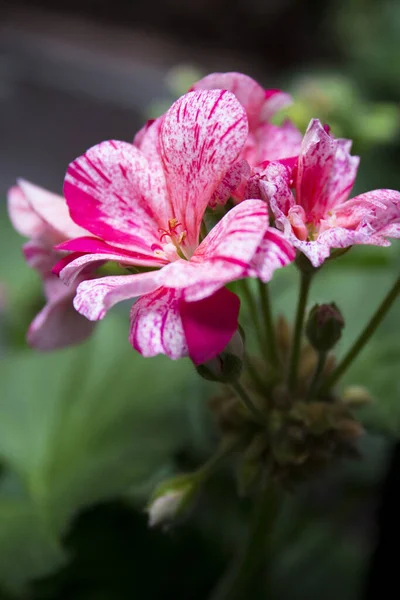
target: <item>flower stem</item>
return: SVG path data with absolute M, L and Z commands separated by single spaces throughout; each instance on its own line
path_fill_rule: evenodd
M 307 396 L 307 400 L 310 401 L 314 396 L 325 366 L 326 361 L 327 357 L 327 352 L 318 352 L 318 360 L 313 376 L 308 392 Z
M 256 367 L 253 363 L 251 358 L 246 351 L 244 357 L 245 363 L 248 370 L 249 374 L 252 379 L 255 386 L 260 393 L 265 393 L 266 389 L 266 382 L 263 380 Z
M 305 313 L 310 285 L 312 278 L 312 272 L 303 270 L 305 271 L 300 271 L 301 280 L 300 281 L 300 292 L 297 306 L 295 326 L 292 344 L 288 375 L 288 386 L 290 391 L 294 391 L 297 381 L 297 375 L 303 328 Z
M 271 484 L 260 492 L 255 504 L 247 542 L 237 558 L 212 594 L 209 600 L 238 600 L 249 596 L 248 591 L 264 564 L 271 529 L 280 505 L 278 490 Z
M 279 369 L 280 365 L 280 359 L 279 357 L 275 331 L 272 314 L 271 303 L 268 284 L 265 284 L 259 280 L 259 287 L 263 317 L 264 321 L 266 339 L 265 341 L 267 358 L 275 368 Z
M 230 383 L 230 386 L 246 407 L 252 414 L 255 417 L 256 421 L 264 425 L 265 425 L 265 418 L 262 412 L 256 407 L 248 394 L 243 386 L 237 381 Z
M 326 380 L 320 389 L 319 393 L 322 394 L 326 393 L 337 381 L 343 374 L 355 359 L 372 336 L 399 294 L 400 292 L 400 276 L 394 284 L 376 311 L 363 331 L 354 343 L 345 356 Z
M 235 450 L 236 446 L 238 446 L 238 442 L 237 441 L 227 444 L 222 444 L 213 456 L 195 471 L 191 474 L 200 482 L 202 482 L 206 479 L 213 473 L 215 469 L 229 454 Z
M 259 318 L 259 314 L 258 310 L 257 305 L 253 296 L 248 280 L 241 280 L 242 289 L 243 293 L 250 312 L 259 345 L 262 353 L 264 349 L 264 344 L 263 340 L 261 324 Z

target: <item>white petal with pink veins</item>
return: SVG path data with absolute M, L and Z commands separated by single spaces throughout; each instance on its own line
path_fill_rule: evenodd
M 179 310 L 179 305 L 181 298 L 181 291 L 165 288 L 160 288 L 155 291 L 140 298 L 133 306 L 131 310 L 131 321 L 130 342 L 134 348 L 144 356 L 151 357 L 160 354 L 165 354 L 172 359 L 177 359 L 188 355 L 188 349 Z
M 233 94 L 220 90 L 192 92 L 178 99 L 164 116 L 161 131 L 161 149 L 169 194 L 174 210 L 174 216 L 187 234 L 182 248 L 188 258 L 197 246 L 200 227 L 204 212 L 215 191 L 238 156 L 244 144 L 248 131 L 248 125 L 245 111 Z
M 76 310 L 90 320 L 98 320 L 103 318 L 108 310 L 117 303 L 127 299 L 131 299 L 150 292 L 156 289 L 159 285 L 157 278 L 159 271 L 123 276 L 111 276 L 84 281 L 78 286 L 76 295 L 74 301 L 74 306 Z
M 151 163 L 138 148 L 125 142 L 115 141 L 106 141 L 90 149 L 83 155 L 69 165 L 64 186 L 64 192 L 73 220 L 93 234 L 113 244 L 131 250 L 154 255 L 153 245 L 160 246 L 160 234 L 158 229 L 167 226 L 165 219 L 170 218 L 171 209 L 166 194 L 164 177 L 156 165 Z
M 64 239 L 82 236 L 87 234 L 86 230 L 79 226 L 71 219 L 65 199 L 61 196 L 52 193 L 23 179 L 19 179 L 18 183 L 32 211 L 47 223 L 52 228 L 60 234 L 60 238 Z

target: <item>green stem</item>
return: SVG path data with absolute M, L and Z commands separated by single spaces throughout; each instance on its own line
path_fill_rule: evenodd
M 319 352 L 318 356 L 318 360 L 313 376 L 309 389 L 307 396 L 307 400 L 310 401 L 314 396 L 316 391 L 324 369 L 327 357 L 328 352 Z
M 265 424 L 265 417 L 261 411 L 256 407 L 250 397 L 247 393 L 244 387 L 237 381 L 230 383 L 230 386 L 240 399 L 247 408 L 253 415 L 255 417 L 256 421 L 260 423 L 264 426 Z
M 322 386 L 319 393 L 322 394 L 326 393 L 337 381 L 343 374 L 355 359 L 372 336 L 399 294 L 400 292 L 400 276 L 394 284 L 372 317 L 368 324 L 344 357 L 327 379 Z
M 280 360 L 279 356 L 275 329 L 273 321 L 270 296 L 268 284 L 265 284 L 259 280 L 259 288 L 261 300 L 262 312 L 264 321 L 266 338 L 266 350 L 267 356 L 271 364 L 279 370 L 280 365 Z
M 250 597 L 248 593 L 256 577 L 264 566 L 270 534 L 274 522 L 280 505 L 278 492 L 271 484 L 261 492 L 255 504 L 247 542 L 242 551 L 228 571 L 212 594 L 209 600 L 237 600 Z
M 300 355 L 303 328 L 305 313 L 310 285 L 312 278 L 312 272 L 308 271 L 300 271 L 301 280 L 300 283 L 300 290 L 297 307 L 295 325 L 291 351 L 288 375 L 288 386 L 290 391 L 294 391 L 297 381 L 297 374 Z
M 256 368 L 247 352 L 244 353 L 244 358 L 249 374 L 252 379 L 255 386 L 260 393 L 264 394 L 266 390 L 266 382 L 262 378 Z
M 219 464 L 239 445 L 237 441 L 235 441 L 228 444 L 222 444 L 213 456 L 193 473 L 193 476 L 201 482 L 208 478 Z
M 250 315 L 252 319 L 255 331 L 261 351 L 263 352 L 264 348 L 264 344 L 261 325 L 259 318 L 259 312 L 249 284 L 248 280 L 241 280 L 241 284 L 243 293 L 247 304 L 249 309 Z

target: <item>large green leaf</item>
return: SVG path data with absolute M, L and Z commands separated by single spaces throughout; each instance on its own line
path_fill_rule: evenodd
M 22 513 L 33 525 L 26 528 L 26 560 L 30 565 L 14 569 L 12 580 L 0 571 L 8 584 L 16 581 L 18 571 L 21 584 L 38 570 L 35 563 L 29 563 L 29 543 L 34 544 L 31 534 L 35 526 L 45 537 L 50 530 L 55 539 L 63 532 L 78 509 L 91 503 L 143 486 L 143 482 L 170 461 L 173 454 L 189 443 L 190 433 L 184 409 L 186 403 L 198 402 L 202 391 L 189 361 L 172 362 L 165 358 L 144 359 L 132 350 L 127 341 L 128 322 L 111 314 L 99 327 L 92 339 L 78 348 L 42 355 L 29 351 L 13 355 L 2 361 L 0 368 L 2 391 L 0 399 L 0 458 L 9 470 L 19 477 L 26 491 L 24 504 L 17 503 L 3 509 Z M 12 555 L 18 535 L 14 537 L 0 534 L 0 554 Z M 1 532 L 1 500 L 0 495 L 0 528 Z

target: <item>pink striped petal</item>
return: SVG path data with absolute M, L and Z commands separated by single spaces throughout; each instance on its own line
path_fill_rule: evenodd
M 267 161 L 276 161 L 282 159 L 293 157 L 297 157 L 299 153 L 302 139 L 301 133 L 290 121 L 286 121 L 281 127 L 270 123 L 263 124 L 259 126 L 254 135 L 251 145 L 249 144 L 247 154 L 244 150 L 244 157 L 253 167 Z
M 224 73 L 214 73 L 207 76 L 196 83 L 192 88 L 194 90 L 205 89 L 203 90 L 220 89 L 229 91 L 234 94 L 245 109 L 248 119 L 250 131 L 256 128 L 262 121 L 266 121 L 270 119 L 276 111 L 291 103 L 291 99 L 289 95 L 274 89 L 272 90 L 266 90 L 253 79 L 245 74 L 234 72 L 228 72 Z
M 174 215 L 186 232 L 186 238 L 182 247 L 186 255 L 190 256 L 197 246 L 201 221 L 205 210 L 215 191 L 236 159 L 244 144 L 248 131 L 246 114 L 237 99 L 230 92 L 213 90 L 192 92 L 187 94 L 176 101 L 164 117 L 161 129 L 161 148 L 169 193 L 174 209 Z
M 114 259 L 122 263 L 130 264 L 140 266 L 148 266 L 155 267 L 164 265 L 167 261 L 165 259 L 154 256 L 151 258 L 143 254 L 136 252 L 132 252 L 115 247 L 97 238 L 92 238 L 87 236 L 85 237 L 77 238 L 73 240 L 69 240 L 56 246 L 55 249 L 59 251 L 69 251 L 73 252 L 98 254 L 103 253 L 109 256 L 114 254 Z
M 225 349 L 238 327 L 238 320 L 240 301 L 237 296 L 224 287 L 211 296 L 197 302 L 187 302 L 181 301 L 179 308 L 188 349 L 189 356 L 194 363 L 198 365 L 214 358 Z
M 251 171 L 248 162 L 245 160 L 239 160 L 232 165 L 215 191 L 208 205 L 213 208 L 218 204 L 223 205 L 226 203 L 231 196 L 236 196 L 238 188 L 243 184 L 246 185 L 247 179 L 249 178 Z
M 131 321 L 130 342 L 133 347 L 144 356 L 152 357 L 162 353 L 173 359 L 177 359 L 188 355 L 188 349 L 180 313 L 181 291 L 161 287 L 155 291 L 142 296 L 133 306 L 131 310 Z
M 158 272 L 149 272 L 134 275 L 110 276 L 97 279 L 86 280 L 79 284 L 74 301 L 74 306 L 77 311 L 91 321 L 102 319 L 108 310 L 117 303 L 127 299 L 131 299 L 155 290 L 159 285 L 157 280 Z
M 22 235 L 29 238 L 38 238 L 44 235 L 48 229 L 48 224 L 33 210 L 21 188 L 17 186 L 13 186 L 8 192 L 7 201 L 8 199 L 8 211 L 10 220 L 15 230 Z
M 151 164 L 138 148 L 125 142 L 113 141 L 106 141 L 88 150 L 85 154 L 69 165 L 65 181 L 64 191 L 73 220 L 95 235 L 114 245 L 154 257 L 154 248 L 161 248 L 158 227 L 165 228 L 172 212 L 166 194 L 164 177 L 157 166 Z
M 265 283 L 271 280 L 275 270 L 283 267 L 291 263 L 295 258 L 296 254 L 295 249 L 289 242 L 281 232 L 273 228 L 268 228 L 253 258 L 248 272 L 249 276 L 259 278 Z
M 266 122 L 270 120 L 277 112 L 288 106 L 292 104 L 292 97 L 288 94 L 278 89 L 266 89 L 265 92 L 265 100 L 261 109 L 260 114 L 260 119 L 262 122 Z
M 198 301 L 212 294 L 227 283 L 247 276 L 248 269 L 268 227 L 268 210 L 264 201 L 248 200 L 238 205 L 229 211 L 210 232 L 197 249 L 190 261 L 177 261 L 163 268 L 161 276 L 165 286 L 184 290 L 184 300 L 189 301 Z
M 312 119 L 303 140 L 298 161 L 298 166 L 296 184 L 296 191 L 297 203 L 304 207 L 308 222 L 318 222 L 337 204 L 344 201 L 348 196 L 355 179 L 360 158 L 351 156 L 349 152 L 351 143 L 347 140 L 336 140 L 331 136 L 317 119 Z
M 47 299 L 47 303 L 32 322 L 29 328 L 27 336 L 27 341 L 29 345 L 39 350 L 46 351 L 65 347 L 79 343 L 85 339 L 92 333 L 94 325 L 75 310 L 72 303 L 76 288 L 76 286 L 67 287 L 55 276 L 51 275 L 44 280 L 45 294 Z
M 268 204 L 270 208 L 276 224 L 283 229 L 282 218 L 286 217 L 290 209 L 295 206 L 295 199 L 290 189 L 291 179 L 291 170 L 283 164 L 274 162 L 269 164 L 259 176 L 255 176 L 253 181 L 249 181 L 249 189 L 246 193 L 254 192 L 250 185 L 259 186 L 261 196 Z
M 50 227 L 58 233 L 61 239 L 71 238 L 86 235 L 87 231 L 78 226 L 71 218 L 65 199 L 61 196 L 52 193 L 21 178 L 18 183 L 20 189 L 24 195 L 26 201 L 32 211 Z

